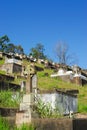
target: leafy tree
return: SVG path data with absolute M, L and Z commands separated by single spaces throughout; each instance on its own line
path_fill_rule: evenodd
M 15 46 L 15 53 L 22 54 L 24 54 L 24 51 L 21 45 L 17 45 L 19 46 Z
M 5 52 L 5 51 L 7 47 L 6 43 L 8 43 L 10 41 L 7 35 L 3 35 L 5 36 L 0 37 L 0 51 Z
M 15 45 L 13 43 L 9 43 L 7 46 L 6 51 L 8 54 L 10 52 L 15 53 Z
M 8 43 L 10 41 L 7 35 L 5 35 L 0 38 L 0 51 L 2 51 L 2 52 L 6 52 L 6 53 L 12 52 L 12 53 L 24 54 L 24 51 L 21 45 L 18 45 L 18 46 L 15 45 L 13 43 Z M 7 43 L 8 43 L 8 44 Z
M 44 50 L 44 45 L 40 43 L 36 44 L 36 47 L 35 48 L 31 48 L 31 51 L 29 55 L 31 55 L 35 58 L 37 59 L 40 58 L 46 59 L 46 55 L 45 57 L 44 52 L 45 48 Z

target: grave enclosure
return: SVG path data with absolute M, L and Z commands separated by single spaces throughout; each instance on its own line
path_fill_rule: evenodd
M 20 102 L 20 107 L 18 112 L 16 114 L 16 120 L 15 122 L 17 126 L 19 126 L 24 123 L 33 123 L 33 120 L 35 124 L 38 124 L 35 120 L 41 121 L 42 120 L 42 124 L 45 120 L 45 119 L 43 120 L 37 119 L 39 118 L 37 114 L 36 116 L 36 113 L 34 113 L 32 108 L 35 103 L 35 98 L 40 97 L 43 102 L 45 103 L 49 102 L 54 110 L 56 106 L 56 105 L 60 106 L 60 110 L 63 109 L 64 111 L 64 113 L 62 114 L 66 115 L 70 113 L 71 110 L 73 113 L 77 112 L 77 104 L 78 104 L 77 100 L 77 96 L 73 94 L 70 94 L 70 92 L 64 92 L 56 90 L 48 92 L 47 90 L 47 92 L 41 91 L 43 92 L 39 91 L 38 93 L 37 88 L 37 75 L 35 69 L 34 71 L 34 66 L 30 66 L 30 68 L 28 68 L 26 84 L 26 91 L 24 95 L 23 96 L 21 104 Z M 49 120 L 48 123 L 49 126 L 51 120 Z M 57 123 L 57 120 L 59 120 L 59 119 L 55 119 Z M 23 87 L 21 90 L 23 91 Z M 55 122 L 54 119 L 53 121 Z M 50 129 L 50 126 L 49 127 Z

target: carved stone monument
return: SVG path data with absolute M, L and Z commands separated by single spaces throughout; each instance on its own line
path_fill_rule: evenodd
M 34 64 L 30 64 L 32 65 L 28 65 L 27 68 L 27 75 L 26 88 L 26 93 L 31 93 L 32 91 L 32 79 L 33 77 L 36 73 L 34 66 Z
M 33 114 L 32 115 L 33 110 L 32 109 L 32 105 L 34 104 L 34 100 L 37 92 L 37 77 L 36 72 L 34 66 L 34 64 L 29 64 L 31 65 L 28 65 L 26 69 L 26 72 L 27 76 L 26 74 L 27 78 L 26 83 L 25 94 L 23 96 L 22 102 L 20 104 L 20 110 L 17 114 L 16 112 L 16 125 L 19 125 L 20 127 L 20 124 L 25 123 L 30 123 L 31 121 L 32 116 Z

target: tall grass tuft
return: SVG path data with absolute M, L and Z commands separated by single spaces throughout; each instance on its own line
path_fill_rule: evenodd
M 20 101 L 19 97 L 16 92 L 14 95 L 13 92 L 12 93 L 9 89 L 8 91 L 1 91 L 0 94 L 0 107 L 13 107 L 13 108 L 18 106 L 19 105 L 19 101 Z
M 35 130 L 34 126 L 31 124 L 27 125 L 29 124 L 23 124 L 20 128 L 16 128 L 13 130 Z
M 14 125 L 12 128 L 7 120 L 2 118 L 1 116 L 0 118 L 0 130 L 35 130 L 34 126 L 31 124 L 27 125 L 29 124 L 24 124 L 19 128 L 18 128 Z
M 10 130 L 10 126 L 8 122 L 4 119 L 1 117 L 0 118 L 0 130 Z

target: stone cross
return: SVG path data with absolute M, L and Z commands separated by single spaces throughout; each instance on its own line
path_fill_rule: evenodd
M 32 93 L 32 79 L 33 77 L 36 73 L 35 69 L 34 64 L 31 64 L 27 66 L 27 75 L 26 88 L 26 94 Z

